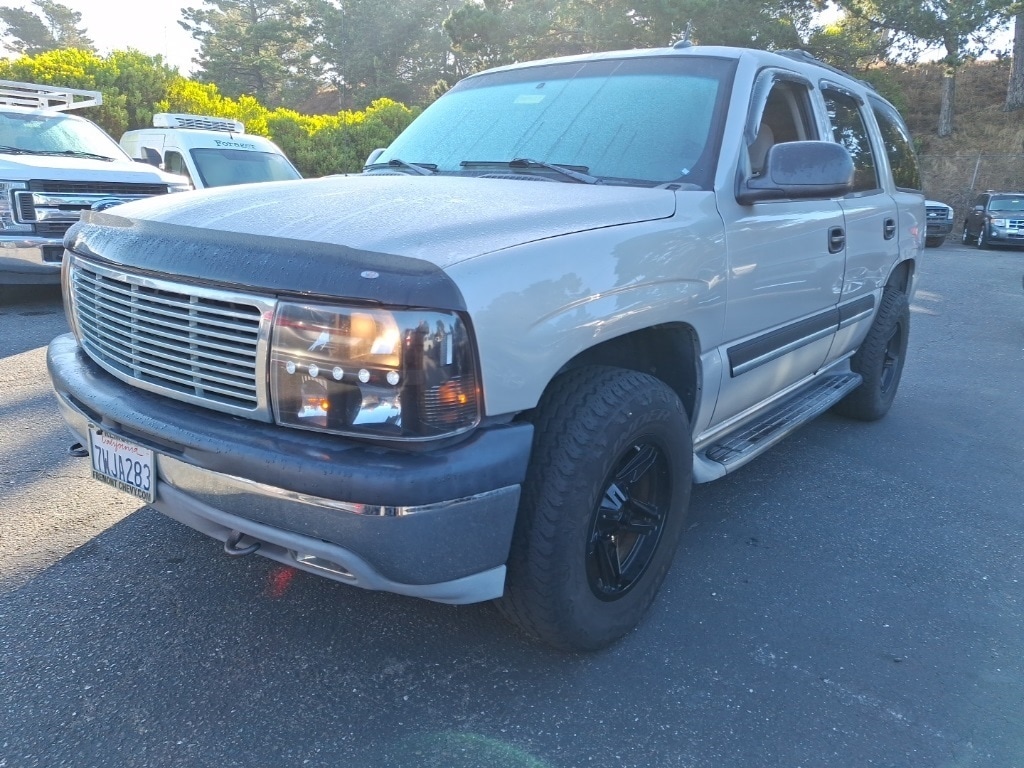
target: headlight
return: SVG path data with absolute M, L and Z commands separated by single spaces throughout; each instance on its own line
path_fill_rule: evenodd
M 26 185 L 22 182 L 0 181 L 0 232 L 13 233 L 32 232 L 34 227 L 30 224 L 15 223 L 15 210 L 14 191 L 25 189 Z
M 475 426 L 481 417 L 475 358 L 467 329 L 457 314 L 440 311 L 343 307 L 281 302 L 275 317 L 270 360 L 271 391 L 275 420 L 280 424 L 340 434 L 405 439 L 426 439 L 462 432 Z
M 954 212 L 952 208 L 947 208 L 946 215 L 947 220 L 952 220 L 954 217 Z
M 168 193 L 183 192 L 190 191 L 194 189 L 193 185 L 188 182 L 183 182 L 181 183 L 172 183 L 168 184 Z
M 994 226 L 999 227 L 1003 227 L 1007 226 L 1007 220 L 1000 218 L 994 218 L 989 221 Z

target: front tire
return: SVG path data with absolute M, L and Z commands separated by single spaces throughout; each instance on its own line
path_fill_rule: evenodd
M 926 236 L 925 246 L 931 248 L 936 248 L 941 246 L 945 241 L 946 237 L 944 236 L 935 236 L 928 238 Z
M 990 249 L 991 245 L 986 233 L 987 229 L 987 225 L 983 225 L 978 234 L 976 243 L 979 250 Z
M 863 382 L 835 406 L 834 410 L 844 416 L 866 421 L 878 420 L 888 412 L 896 393 L 904 365 L 908 343 L 910 322 L 909 299 L 904 291 L 891 287 L 885 287 L 879 310 L 865 340 L 851 360 L 851 369 L 862 376 Z
M 554 382 L 539 408 L 533 450 L 508 563 L 506 591 L 498 606 L 503 615 L 531 635 L 563 650 L 588 651 L 605 647 L 633 629 L 647 611 L 667 573 L 683 529 L 692 483 L 692 445 L 688 418 L 680 400 L 664 383 L 644 373 L 612 368 L 590 367 L 570 372 Z

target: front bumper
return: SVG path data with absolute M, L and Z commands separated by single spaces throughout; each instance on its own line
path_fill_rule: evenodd
M 0 236 L 0 284 L 23 284 L 46 285 L 59 284 L 63 249 L 62 240 L 39 238 L 33 235 L 26 236 Z
M 998 245 L 1003 245 L 1024 246 L 1024 227 L 997 227 L 993 225 L 988 225 L 988 240 L 991 244 Z
M 289 565 L 353 585 L 450 603 L 472 603 L 499 597 L 503 590 L 505 567 L 534 429 L 528 423 L 479 429 L 463 442 L 429 450 L 401 451 L 217 413 L 138 390 L 115 379 L 90 361 L 69 333 L 52 340 L 46 360 L 62 416 L 85 446 L 90 423 L 154 450 L 158 482 L 154 508 L 222 542 L 237 532 L 246 535 L 241 544 L 260 542 L 258 553 Z
M 940 237 L 948 236 L 951 232 L 953 228 L 953 220 L 941 219 L 943 220 L 928 220 L 926 228 L 926 236 L 930 238 L 933 237 Z

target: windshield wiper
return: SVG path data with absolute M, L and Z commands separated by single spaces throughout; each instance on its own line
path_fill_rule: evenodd
M 0 147 L 0 151 L 7 152 L 14 154 L 28 154 L 38 156 L 52 156 L 71 157 L 100 160 L 109 162 L 113 162 L 114 158 L 98 154 L 75 150 L 34 150 L 11 147 Z
M 82 151 L 70 150 L 64 150 L 60 151 L 48 152 L 47 154 L 99 160 L 110 162 L 114 162 L 115 158 L 99 154 Z
M 9 154 L 39 154 L 38 151 L 6 145 L 0 145 L 0 153 Z
M 601 183 L 601 179 L 590 175 L 586 172 L 589 169 L 585 166 L 579 166 L 580 170 L 574 170 L 574 168 L 564 165 L 556 164 L 525 158 L 515 158 L 508 163 L 509 167 L 520 167 L 524 168 L 535 167 L 542 167 L 559 173 L 575 180 L 581 183 L 592 184 Z
M 422 175 L 431 175 L 437 172 L 437 165 L 426 163 L 412 163 L 396 158 L 394 158 L 386 162 L 374 163 L 366 166 L 363 171 L 384 168 L 401 168 Z
M 593 184 L 603 183 L 602 179 L 587 174 L 588 166 L 572 166 L 561 164 L 557 164 L 521 157 L 506 161 L 477 161 L 467 160 L 460 163 L 461 167 L 480 166 L 506 167 L 517 168 L 544 168 L 558 173 L 580 183 Z

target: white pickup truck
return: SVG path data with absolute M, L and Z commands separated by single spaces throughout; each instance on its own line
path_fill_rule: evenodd
M 15 284 L 58 284 L 65 232 L 79 219 L 82 210 L 101 210 L 126 201 L 188 189 L 188 180 L 133 161 L 96 123 L 66 112 L 102 104 L 101 92 L 0 80 L 0 287 Z

